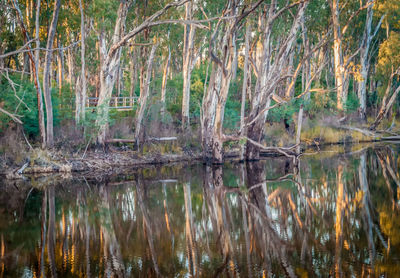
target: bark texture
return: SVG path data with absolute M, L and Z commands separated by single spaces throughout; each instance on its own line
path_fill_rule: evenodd
M 98 108 L 97 110 L 96 125 L 98 129 L 97 139 L 97 143 L 103 145 L 105 142 L 109 116 L 109 105 L 110 99 L 117 75 L 117 71 L 121 56 L 121 47 L 125 45 L 129 40 L 150 27 L 170 22 L 166 21 L 155 21 L 169 9 L 173 7 L 177 7 L 182 5 L 188 0 L 184 0 L 169 3 L 161 9 L 145 19 L 140 25 L 134 28 L 128 33 L 124 35 L 126 16 L 131 2 L 127 0 L 120 0 L 120 5 L 118 10 L 115 28 L 111 46 L 108 49 L 103 35 L 100 35 L 100 51 L 101 67 L 99 76 L 100 82 Z
M 54 144 L 53 121 L 53 111 L 51 95 L 50 81 L 52 57 L 52 51 L 50 51 L 53 47 L 56 30 L 58 20 L 59 12 L 61 5 L 61 0 L 55 0 L 54 4 L 54 8 L 52 20 L 49 29 L 47 43 L 46 48 L 47 50 L 45 56 L 45 62 L 43 74 L 43 89 L 44 97 L 46 108 L 46 142 L 48 147 L 52 147 Z
M 119 47 L 112 51 L 107 49 L 105 36 L 101 34 L 100 39 L 101 70 L 100 68 L 100 85 L 99 98 L 97 108 L 97 112 L 96 125 L 98 129 L 97 143 L 104 144 L 108 127 L 109 109 L 109 104 L 113 88 L 117 77 L 121 54 L 121 48 Z M 119 42 L 125 33 L 125 23 L 128 10 L 130 3 L 129 1 L 121 0 L 118 10 L 116 22 L 112 39 L 112 47 Z
M 226 21 L 221 30 L 216 29 L 211 39 L 210 46 L 210 55 L 213 62 L 209 84 L 207 92 L 203 100 L 202 109 L 203 112 L 202 119 L 203 124 L 202 137 L 203 150 L 205 159 L 214 163 L 222 163 L 224 154 L 223 147 L 223 137 L 222 128 L 224 117 L 224 111 L 229 89 L 230 83 L 232 76 L 232 67 L 234 56 L 233 47 L 236 42 L 236 35 L 238 23 L 234 18 L 237 10 L 238 1 L 229 1 L 227 7 L 228 15 L 233 17 Z M 217 41 L 218 50 L 216 49 L 215 41 Z
M 81 74 L 80 79 L 79 90 L 76 90 L 75 117 L 77 125 L 85 120 L 85 113 L 86 95 L 86 91 L 87 85 L 86 76 L 85 53 L 85 38 L 86 36 L 85 29 L 84 12 L 82 2 L 83 1 L 79 0 L 80 11 L 81 17 Z
M 147 64 L 147 70 L 146 75 L 144 79 L 143 91 L 141 91 L 138 103 L 138 107 L 135 118 L 135 137 L 137 148 L 141 146 L 143 139 L 143 119 L 145 112 L 149 95 L 151 78 L 153 62 L 156 49 L 157 49 L 158 43 L 155 43 L 152 47 Z
M 182 128 L 184 131 L 190 129 L 189 107 L 190 103 L 190 93 L 191 77 L 191 73 L 193 68 L 194 52 L 194 43 L 195 27 L 189 24 L 184 24 L 184 36 L 183 59 L 182 73 L 183 75 L 183 85 L 182 108 Z M 185 20 L 189 21 L 192 20 L 193 6 L 193 0 L 191 0 L 185 4 Z
M 250 112 L 247 123 L 247 132 L 248 138 L 255 142 L 260 143 L 264 134 L 264 128 L 265 122 L 271 103 L 271 98 L 274 96 L 276 87 L 280 82 L 285 80 L 286 69 L 290 63 L 290 55 L 294 48 L 296 40 L 296 35 L 301 25 L 301 20 L 308 2 L 306 1 L 298 4 L 297 11 L 294 17 L 292 25 L 286 37 L 282 38 L 282 42 L 275 54 L 271 52 L 273 48 L 271 44 L 272 28 L 275 21 L 284 11 L 294 6 L 289 5 L 277 11 L 277 1 L 273 0 L 268 9 L 266 19 L 260 23 L 262 32 L 262 54 L 257 66 L 257 81 L 255 91 L 250 104 Z M 246 158 L 249 160 L 259 160 L 260 147 L 248 140 L 246 151 Z

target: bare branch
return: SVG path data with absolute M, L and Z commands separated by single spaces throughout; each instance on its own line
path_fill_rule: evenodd
M 373 4 L 373 2 L 369 2 L 369 3 L 361 7 L 355 12 L 351 15 L 346 24 L 343 28 L 342 32 L 341 33 L 342 37 L 344 35 L 347 30 L 347 29 L 353 18 L 357 16 L 361 11 L 367 8 L 371 5 Z
M 61 50 L 65 50 L 73 47 L 81 42 L 80 40 L 73 43 L 69 45 L 64 47 L 56 48 L 49 49 L 40 47 L 38 48 L 32 48 L 24 49 L 26 48 L 30 45 L 29 44 L 35 41 L 36 41 L 36 39 L 32 39 L 22 47 L 19 49 L 11 52 L 5 53 L 7 54 L 0 55 L 0 59 L 17 54 L 29 52 L 37 50 L 41 50 L 51 52 Z
M 31 51 L 31 49 L 25 50 L 25 48 L 26 48 L 33 42 L 37 40 L 35 39 L 31 39 L 33 40 L 30 40 L 26 43 L 20 48 L 14 51 L 13 51 L 0 55 L 0 59 L 1 59 L 17 54 L 25 52 Z
M 1 112 L 7 115 L 14 121 L 20 124 L 22 124 L 22 121 L 17 117 L 22 117 L 19 115 L 13 114 L 7 111 L 0 107 L 0 112 Z

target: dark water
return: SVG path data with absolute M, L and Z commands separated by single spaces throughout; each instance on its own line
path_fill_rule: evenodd
M 399 148 L 395 145 L 386 145 L 349 153 L 324 152 L 301 157 L 298 169 L 291 161 L 281 158 L 246 164 L 231 163 L 221 167 L 208 167 L 201 165 L 180 165 L 129 171 L 105 177 L 87 176 L 33 178 L 12 182 L 0 181 L 0 277 L 152 277 L 156 276 L 179 277 L 201 276 L 210 277 L 400 277 L 400 205 Z

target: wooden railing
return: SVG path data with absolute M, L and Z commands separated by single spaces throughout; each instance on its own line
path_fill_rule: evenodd
M 112 108 L 120 110 L 128 110 L 133 109 L 133 108 L 137 101 L 137 97 L 135 96 L 133 97 L 111 97 L 109 107 Z M 86 103 L 86 107 L 89 108 L 93 108 L 97 106 L 98 101 L 99 97 L 88 97 Z

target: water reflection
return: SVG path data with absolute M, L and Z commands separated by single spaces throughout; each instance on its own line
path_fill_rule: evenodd
M 120 174 L 98 180 L 87 177 L 34 179 L 0 183 L 0 277 L 61 277 L 68 276 L 91 277 L 155 277 L 159 276 L 228 277 L 255 277 L 266 276 L 305 277 L 309 276 L 334 277 L 362 276 L 377 277 L 394 277 L 400 272 L 400 184 L 398 147 L 389 145 L 361 150 L 352 154 L 304 156 L 295 164 L 284 159 L 273 159 L 245 164 L 230 164 L 222 166 L 161 167 Z

